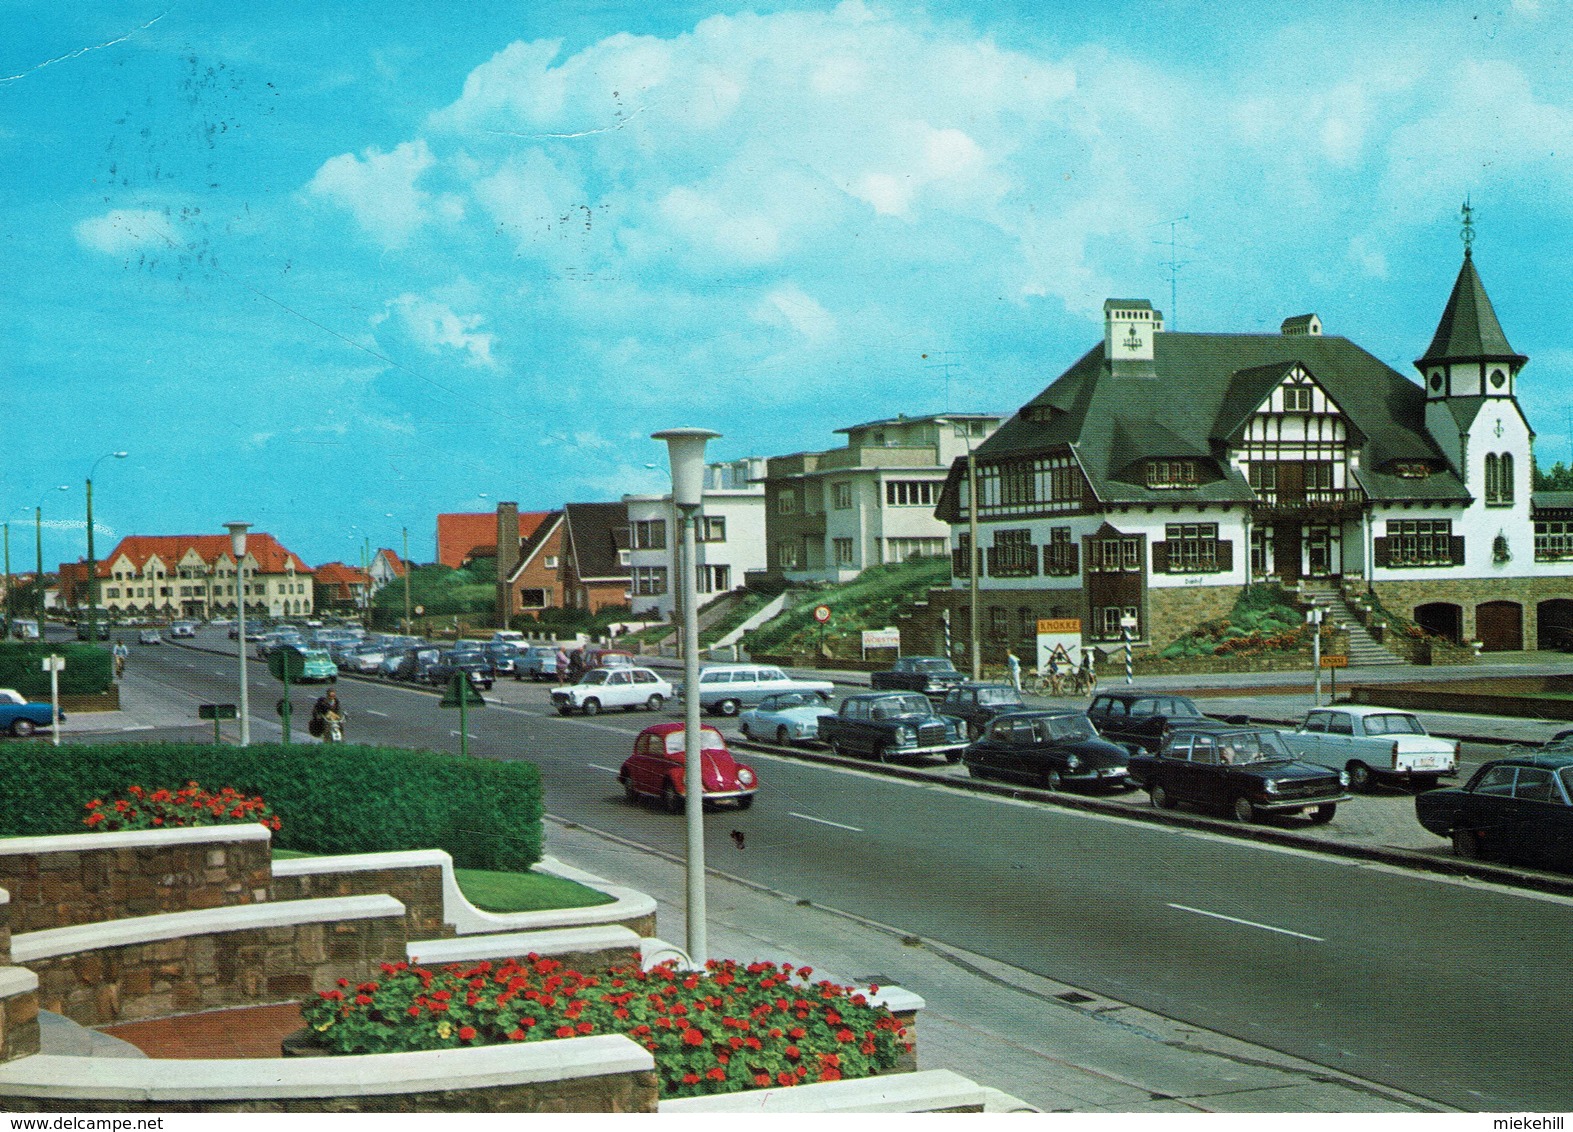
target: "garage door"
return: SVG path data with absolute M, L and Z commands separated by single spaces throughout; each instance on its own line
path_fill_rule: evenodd
M 1484 603 L 1476 607 L 1476 633 L 1482 643 L 1483 651 L 1520 651 L 1523 647 L 1523 614 L 1521 605 L 1514 602 L 1499 601 Z

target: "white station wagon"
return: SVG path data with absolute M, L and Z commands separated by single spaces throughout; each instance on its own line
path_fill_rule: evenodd
M 1439 777 L 1456 773 L 1459 743 L 1430 736 L 1414 714 L 1388 708 L 1368 706 L 1342 706 L 1311 709 L 1299 729 L 1281 734 L 1286 744 L 1300 759 L 1347 772 L 1352 789 L 1366 788 L 1373 778 L 1395 780 L 1424 790 L 1436 786 Z
M 604 709 L 619 707 L 629 711 L 641 706 L 651 711 L 659 710 L 674 693 L 671 684 L 647 668 L 632 667 L 595 668 L 586 673 L 577 684 L 553 688 L 551 694 L 553 704 L 560 714 L 567 715 L 576 710 L 592 716 Z
M 830 681 L 792 678 L 781 667 L 764 665 L 720 665 L 705 668 L 699 675 L 699 698 L 702 709 L 726 716 L 735 716 L 742 708 L 755 706 L 768 696 L 783 692 L 810 692 L 829 698 L 835 687 Z

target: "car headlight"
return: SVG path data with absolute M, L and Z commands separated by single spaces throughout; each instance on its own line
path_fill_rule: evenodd
M 737 773 L 737 779 L 740 784 L 746 787 L 753 785 L 755 781 L 755 777 L 752 771 L 747 768 L 740 768 Z
M 897 729 L 896 736 L 897 742 L 901 744 L 910 744 L 916 742 L 916 730 L 909 726 L 902 726 Z
M 1340 771 L 1338 775 L 1340 786 L 1345 787 L 1349 786 L 1350 780 L 1347 771 Z
M 1267 780 L 1263 787 L 1264 792 L 1268 794 L 1275 794 L 1280 792 L 1280 784 L 1274 780 Z
M 1082 763 L 1079 757 L 1075 755 L 1071 755 L 1067 757 L 1066 764 L 1068 770 L 1074 772 L 1081 769 Z

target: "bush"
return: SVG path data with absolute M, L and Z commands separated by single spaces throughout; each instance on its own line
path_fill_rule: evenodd
M 450 965 L 435 971 L 400 963 L 382 965 L 383 979 L 352 987 L 346 979 L 302 1005 L 303 1018 L 322 1044 L 338 1053 L 375 1053 L 441 1049 L 602 1034 L 622 1033 L 654 1053 L 662 1098 L 704 1095 L 868 1076 L 896 1066 L 908 1035 L 886 1008 L 871 1006 L 860 992 L 825 981 L 810 985 L 811 968 L 712 960 L 705 975 L 678 971 L 669 963 L 642 972 L 637 965 L 588 976 L 534 955 L 497 964 Z
M 50 676 L 42 670 L 41 661 L 51 654 L 65 657 L 65 666 L 58 679 L 61 694 L 98 694 L 111 687 L 113 663 L 109 648 L 74 642 L 0 641 L 0 687 L 13 688 L 30 699 L 48 700 L 50 692 Z
M 222 783 L 248 795 L 260 795 L 283 821 L 275 846 L 323 855 L 436 848 L 449 852 L 460 867 L 524 872 L 541 858 L 542 793 L 538 770 L 533 764 L 458 757 L 454 754 L 346 744 L 237 746 L 175 743 L 62 745 L 41 759 L 35 744 L 0 743 L 0 782 L 5 783 L 5 801 L 0 807 L 0 836 L 46 835 L 82 832 L 82 807 L 88 800 L 114 795 L 134 784 L 150 789 L 175 787 L 193 780 Z
M 930 588 L 950 582 L 950 561 L 948 557 L 915 557 L 903 563 L 874 566 L 863 571 L 853 582 L 820 588 L 805 588 L 796 600 L 789 599 L 783 613 L 747 635 L 744 643 L 751 653 L 811 651 L 817 647 L 822 634 L 829 639 L 853 635 L 865 628 L 881 628 L 893 623 L 897 612 L 927 595 Z M 813 618 L 813 609 L 823 603 L 833 611 L 830 623 L 822 628 Z

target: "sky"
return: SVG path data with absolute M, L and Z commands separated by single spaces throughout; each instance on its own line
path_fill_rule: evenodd
M 1543 466 L 1572 456 L 1566 304 L 1573 298 L 1573 12 L 1553 0 L 1468 4 L 1113 2 L 834 3 L 412 2 L 0 1 L 0 245 L 7 259 L 0 358 L 0 508 L 9 522 L 13 570 L 30 569 L 40 501 L 46 570 L 86 554 L 85 480 L 91 473 L 98 554 L 127 534 L 220 533 L 226 520 L 249 520 L 315 565 L 386 545 L 431 560 L 437 512 L 490 510 L 502 499 L 534 511 L 668 487 L 662 427 L 714 428 L 713 460 L 839 447 L 838 428 L 900 414 L 1017 410 L 1099 340 L 1105 298 L 1149 298 L 1177 331 L 1275 332 L 1283 318 L 1308 312 L 1407 375 L 1429 342 L 1460 264 L 1459 206 L 1473 204 L 1476 263 L 1511 344 L 1532 359 L 1518 382 Z

